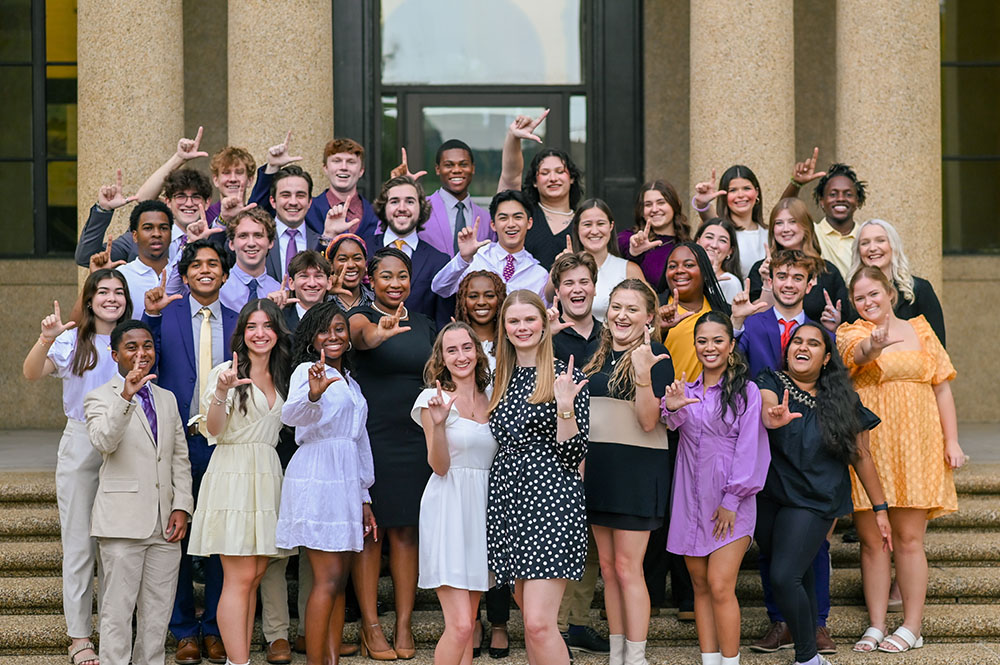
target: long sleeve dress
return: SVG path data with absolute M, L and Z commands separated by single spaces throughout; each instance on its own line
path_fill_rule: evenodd
M 282 481 L 281 466 L 276 449 L 282 424 L 280 416 L 284 402 L 279 393 L 270 407 L 264 393 L 251 383 L 246 401 L 246 413 L 240 408 L 241 400 L 236 389 L 228 390 L 225 406 L 227 417 L 224 430 L 217 436 L 207 435 L 208 444 L 215 449 L 201 483 L 198 503 L 192 520 L 188 553 L 197 556 L 220 554 L 235 556 L 286 556 L 291 553 L 278 550 L 275 540 Z M 232 361 L 226 361 L 211 370 L 206 383 L 208 387 L 201 397 L 201 404 L 209 404 L 214 395 L 219 375 L 231 367 Z M 204 414 L 195 418 L 204 420 Z
M 667 549 L 676 554 L 699 557 L 705 556 L 729 543 L 754 533 L 756 518 L 756 503 L 754 497 L 764 485 L 771 459 L 767 434 L 761 419 L 761 397 L 756 384 L 748 382 L 745 389 L 745 404 L 738 402 L 737 414 L 728 409 L 724 418 L 719 417 L 722 394 L 721 383 L 705 389 L 702 375 L 695 382 L 686 384 L 685 395 L 701 400 L 673 412 L 663 408 L 662 416 L 669 428 L 679 430 L 680 435 L 674 473 L 671 513 Z M 714 523 L 710 517 L 719 506 L 737 513 L 732 533 L 717 541 L 713 536 Z
M 363 547 L 362 504 L 370 500 L 369 490 L 375 479 L 372 455 L 366 428 L 367 403 L 357 383 L 349 373 L 342 374 L 332 367 L 326 367 L 327 376 L 341 379 L 329 386 L 316 403 L 309 400 L 308 371 L 312 363 L 299 364 L 292 374 L 287 401 L 282 410 L 282 422 L 296 428 L 295 436 L 298 448 L 287 466 L 277 527 L 277 546 L 290 549 L 299 546 L 325 551 L 361 551 Z
M 490 428 L 499 446 L 490 471 L 487 517 L 488 560 L 498 584 L 508 584 L 518 579 L 581 579 L 587 551 L 586 515 L 583 484 L 578 469 L 586 454 L 589 431 L 589 393 L 585 385 L 573 401 L 578 434 L 561 442 L 556 441 L 557 417 L 555 401 L 533 405 L 527 401 L 535 387 L 536 371 L 535 367 L 517 367 L 509 383 L 505 397 L 490 416 Z M 567 366 L 561 361 L 555 360 L 556 375 L 565 372 Z M 578 370 L 573 371 L 577 383 L 587 378 Z

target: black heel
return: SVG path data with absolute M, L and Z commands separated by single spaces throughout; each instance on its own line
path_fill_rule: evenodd
M 500 659 L 508 657 L 510 652 L 509 643 L 509 635 L 507 631 L 506 625 L 491 626 L 491 634 L 489 652 L 492 659 Z M 493 633 L 499 630 L 503 632 L 503 633 L 507 638 L 508 646 L 500 648 L 492 646 L 492 641 Z
M 481 656 L 482 648 L 482 643 L 484 636 L 485 628 L 482 622 L 481 618 L 477 617 L 475 622 L 474 631 L 474 642 L 477 629 L 479 634 L 479 646 L 473 646 L 472 653 L 473 658 L 477 658 Z

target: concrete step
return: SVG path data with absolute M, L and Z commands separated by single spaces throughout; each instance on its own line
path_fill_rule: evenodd
M 1000 566 L 1000 533 L 986 530 L 967 530 L 950 528 L 930 530 L 925 535 L 925 552 L 930 565 L 958 567 L 963 566 L 985 567 Z M 830 554 L 834 567 L 858 567 L 860 560 L 860 545 L 856 543 L 846 543 L 842 541 L 840 534 L 835 534 L 831 540 Z M 755 547 L 744 561 L 744 566 L 751 565 L 756 568 L 756 551 Z
M 0 577 L 16 577 L 61 576 L 62 554 L 61 543 L 57 541 L 29 541 L 0 543 Z
M 48 507 L 39 507 L 33 504 L 26 504 L 16 507 L 7 504 L 0 508 L 0 547 L 3 541 L 21 541 L 58 540 L 60 532 L 58 511 L 54 506 Z
M 55 471 L 5 471 L 0 473 L 0 503 L 39 502 L 56 502 L 55 483 Z
M 954 473 L 956 488 L 959 494 L 1000 494 L 1000 462 L 976 463 L 972 462 Z

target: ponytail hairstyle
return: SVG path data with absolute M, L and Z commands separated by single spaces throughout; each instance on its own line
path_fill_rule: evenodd
M 746 392 L 746 386 L 750 379 L 748 366 L 740 351 L 734 346 L 720 382 L 720 387 L 722 395 L 718 417 L 722 420 L 726 420 L 727 413 L 731 413 L 733 417 L 733 423 L 745 410 L 747 405 Z M 716 323 L 723 326 L 730 341 L 734 341 L 734 330 L 729 316 L 721 312 L 714 310 L 702 315 L 695 324 L 693 337 L 697 338 L 699 328 L 708 323 Z
M 517 365 L 516 351 L 507 336 L 505 323 L 506 315 L 511 306 L 515 304 L 526 304 L 535 308 L 543 324 L 540 342 L 537 351 L 535 389 L 527 401 L 531 404 L 542 404 L 555 400 L 554 389 L 555 373 L 551 331 L 545 305 L 536 293 L 524 289 L 514 291 L 507 296 L 501 308 L 495 347 L 496 363 L 494 378 L 494 388 L 489 407 L 491 413 L 506 397 L 506 392 Z
M 615 365 L 608 382 L 609 393 L 622 395 L 624 399 L 631 400 L 635 398 L 635 376 L 630 353 L 644 343 L 644 337 L 640 336 L 630 347 Z M 626 279 L 614 287 L 610 294 L 609 301 L 620 291 L 633 291 L 639 294 L 645 303 L 647 315 L 655 316 L 658 309 L 656 294 L 646 282 L 638 279 Z M 601 328 L 599 346 L 583 369 L 583 373 L 589 376 L 600 371 L 611 353 L 613 338 L 608 324 Z M 659 326 L 653 325 L 650 335 L 652 341 L 660 342 L 660 333 Z
M 97 366 L 98 354 L 94 340 L 96 329 L 97 318 L 92 309 L 92 301 L 98 291 L 100 282 L 110 278 L 118 280 L 124 290 L 125 306 L 120 317 L 115 321 L 116 325 L 131 319 L 133 308 L 127 281 L 122 273 L 115 269 L 101 268 L 90 274 L 85 282 L 82 290 L 81 301 L 83 305 L 83 312 L 78 328 L 71 369 L 72 373 L 81 377 L 85 372 L 93 369 Z
M 251 315 L 258 310 L 264 312 L 277 338 L 274 346 L 269 353 L 268 369 L 277 392 L 283 399 L 287 398 L 287 394 L 291 370 L 291 334 L 286 325 L 281 311 L 274 302 L 265 297 L 248 302 L 241 310 L 231 340 L 231 349 L 237 357 L 237 376 L 241 378 L 249 377 L 252 365 L 245 337 L 245 332 Z M 246 404 L 251 391 L 251 385 L 240 385 L 235 388 L 241 413 L 246 414 Z

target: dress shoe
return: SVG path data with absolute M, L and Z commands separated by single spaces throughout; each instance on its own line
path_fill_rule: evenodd
M 306 654 L 306 644 L 304 635 L 297 635 L 293 648 L 296 653 L 302 654 Z
M 786 648 L 791 648 L 795 645 L 787 625 L 785 622 L 773 622 L 764 637 L 752 643 L 750 647 L 753 651 L 769 653 Z
M 416 653 L 415 646 L 407 647 L 401 647 L 393 643 L 393 649 L 395 652 L 398 659 L 405 660 L 413 659 Z
M 284 639 L 277 639 L 267 645 L 266 654 L 266 661 L 273 665 L 288 665 L 292 661 L 291 648 L 288 640 Z
M 197 637 L 187 637 L 179 640 L 175 655 L 175 662 L 179 665 L 196 665 L 202 662 L 200 645 Z
M 501 625 L 493 626 L 491 632 L 489 651 L 490 657 L 494 659 L 500 659 L 508 657 L 510 652 L 509 645 L 509 636 L 507 632 L 506 623 Z M 494 637 L 498 635 L 502 635 L 507 646 L 499 647 L 493 646 L 494 642 Z
M 816 628 L 816 634 L 815 639 L 818 653 L 823 654 L 831 654 L 836 653 L 837 648 L 830 635 L 826 626 L 820 626 Z
M 564 640 L 571 649 L 591 653 L 602 654 L 606 654 L 610 652 L 610 643 L 608 639 L 604 638 L 595 630 L 589 626 L 580 626 L 571 624 L 563 635 Z
M 369 648 L 364 629 L 360 630 L 360 644 L 361 656 L 370 658 L 372 660 L 387 661 L 397 660 L 397 654 L 395 650 L 391 648 L 380 651 L 374 651 Z M 381 628 L 379 624 L 374 624 L 371 628 L 380 632 Z
M 227 655 L 222 641 L 220 637 L 215 635 L 204 635 L 203 642 L 204 653 L 209 662 L 221 665 L 224 665 L 227 661 Z

